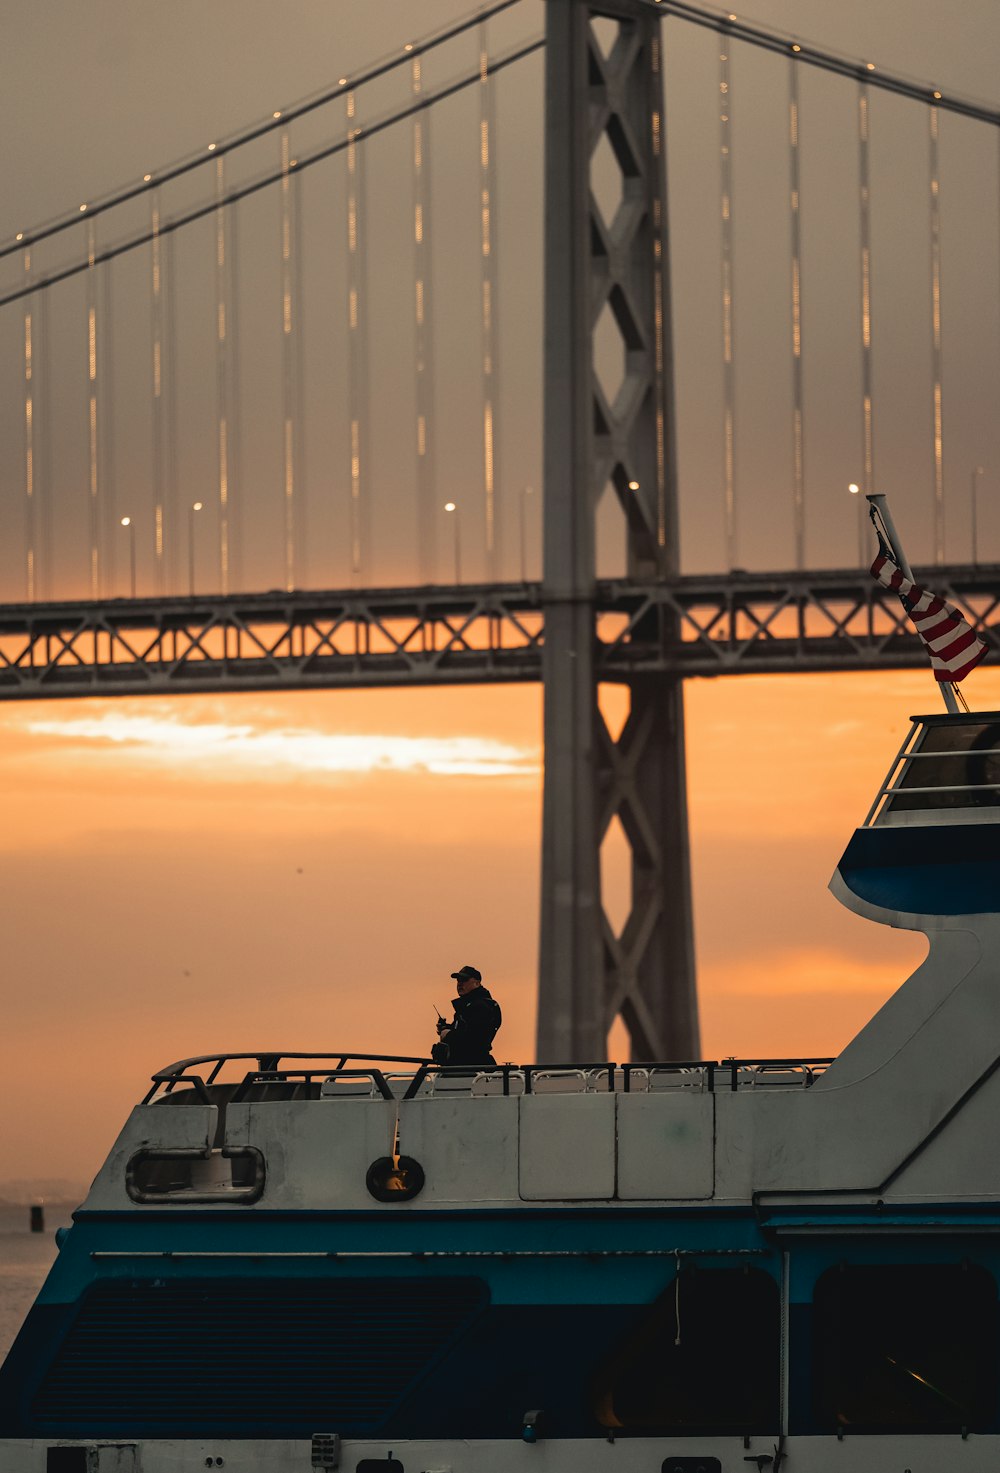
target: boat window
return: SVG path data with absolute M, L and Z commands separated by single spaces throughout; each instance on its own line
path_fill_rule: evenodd
M 647 1433 L 681 1430 L 692 1434 L 741 1433 L 775 1430 L 779 1417 L 780 1317 L 778 1285 L 768 1274 L 749 1266 L 716 1269 L 685 1265 L 663 1294 L 642 1315 L 614 1349 L 595 1379 L 593 1403 L 598 1420 L 605 1428 Z
M 888 811 L 927 810 L 1000 805 L 1000 723 L 969 722 L 965 724 L 947 724 L 926 726 L 918 747 L 906 765 L 899 783 L 899 790 L 887 799 Z
M 489 1303 L 489 1290 L 482 1278 L 439 1276 L 429 1270 L 392 1277 L 371 1277 L 363 1270 L 357 1278 L 271 1273 L 261 1264 L 255 1277 L 237 1278 L 218 1273 L 184 1279 L 150 1266 L 150 1277 L 97 1279 L 85 1293 L 58 1349 L 42 1374 L 31 1404 L 30 1417 L 45 1426 L 101 1429 L 103 1437 L 238 1438 L 312 1438 L 315 1427 L 338 1428 L 343 1435 L 369 1436 L 467 1334 L 463 1365 L 470 1376 L 481 1374 L 483 1339 L 472 1338 L 473 1326 Z M 257 1468 L 276 1468 L 276 1459 L 261 1451 Z M 461 1378 L 443 1391 L 461 1400 Z M 180 1454 L 174 1468 L 193 1465 Z M 416 1461 L 410 1473 L 427 1465 Z
M 186 1150 L 150 1150 L 139 1152 L 130 1159 L 126 1172 L 126 1188 L 130 1198 L 139 1203 L 226 1201 L 253 1202 L 260 1198 L 264 1185 L 264 1160 L 260 1151 L 250 1147 L 206 1153 Z
M 814 1408 L 819 1428 L 872 1433 L 984 1430 L 994 1424 L 998 1392 L 997 1291 L 993 1275 L 978 1265 L 844 1265 L 827 1271 L 817 1283 L 814 1298 Z

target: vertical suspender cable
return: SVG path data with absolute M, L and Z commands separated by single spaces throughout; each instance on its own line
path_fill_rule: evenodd
M 434 399 L 431 306 L 431 229 L 429 172 L 431 115 L 428 109 L 414 113 L 412 139 L 413 153 L 415 384 L 418 548 L 419 578 L 423 584 L 434 580 L 436 541 L 434 435 Z M 412 95 L 416 102 L 422 94 L 422 61 L 416 56 L 412 63 Z
M 499 547 L 496 492 L 498 461 L 496 426 L 496 404 L 498 388 L 498 289 L 496 211 L 497 177 L 496 155 L 495 86 L 489 72 L 487 24 L 484 20 L 479 26 L 480 102 L 480 188 L 482 283 L 483 471 L 487 576 L 492 582 L 497 579 Z
M 155 576 L 154 587 L 158 594 L 163 592 L 164 500 L 166 446 L 165 420 L 164 305 L 164 272 L 163 265 L 164 245 L 161 235 L 160 190 L 154 189 L 151 194 L 151 312 L 152 382 L 153 539 Z M 136 517 L 136 508 L 128 507 L 131 517 Z
M 115 404 L 112 263 L 107 261 L 101 264 L 99 286 L 99 332 L 101 391 L 99 407 L 99 425 L 101 502 L 98 528 L 101 542 L 102 581 L 106 592 L 114 588 L 116 556 L 116 530 L 115 513 L 116 497 L 114 402 Z
M 872 324 L 871 220 L 870 215 L 870 101 L 868 86 L 862 82 L 859 87 L 858 108 L 859 168 L 859 230 L 860 252 L 862 425 L 862 491 L 866 497 L 874 492 Z M 859 561 L 865 563 L 864 528 L 859 521 Z
M 350 530 L 352 575 L 357 580 L 371 570 L 371 549 L 369 545 L 369 512 L 366 495 L 369 472 L 367 461 L 367 302 L 365 298 L 364 205 L 364 172 L 363 151 L 356 143 L 362 130 L 356 126 L 356 95 L 351 89 L 346 98 L 348 129 L 347 164 L 348 288 L 348 341 L 350 453 Z
M 24 313 L 24 343 L 23 360 L 24 382 L 24 480 L 25 502 L 25 596 L 30 603 L 37 597 L 36 507 L 35 496 L 35 408 L 33 314 L 34 297 L 28 297 Z M 26 279 L 31 277 L 31 250 L 25 250 L 23 263 Z
M 38 555 L 36 571 L 36 588 L 39 598 L 52 597 L 53 556 L 52 461 L 51 447 L 52 427 L 50 334 L 49 330 L 49 292 L 41 291 L 38 296 L 32 348 L 33 414 L 33 472 L 36 508 L 36 528 L 38 535 Z
M 793 521 L 795 566 L 800 572 L 805 566 L 804 438 L 801 294 L 802 280 L 801 259 L 800 188 L 800 120 L 798 82 L 799 66 L 793 57 L 789 63 L 790 220 L 791 228 L 791 325 L 793 416 Z
M 224 270 L 226 303 L 227 465 L 227 519 L 228 525 L 227 592 L 242 586 L 242 543 L 241 539 L 243 504 L 240 359 L 239 266 L 239 203 L 226 205 L 226 258 Z
M 289 592 L 295 588 L 297 567 L 296 548 L 296 479 L 297 362 L 295 309 L 294 222 L 289 132 L 282 129 L 280 141 L 281 170 L 281 270 L 282 314 L 283 414 L 283 471 L 285 587 Z
M 215 253 L 216 333 L 216 422 L 218 525 L 218 570 L 220 591 L 225 595 L 230 591 L 230 380 L 229 368 L 231 335 L 231 304 L 228 291 L 227 210 L 225 203 L 225 159 L 221 156 L 215 160 L 216 180 Z
M 100 595 L 99 523 L 98 519 L 99 495 L 98 384 L 97 323 L 96 230 L 93 221 L 88 221 L 87 319 L 88 433 L 89 470 L 88 483 L 90 595 L 95 601 Z
M 176 372 L 178 335 L 177 328 L 177 299 L 175 273 L 175 255 L 176 235 L 170 232 L 162 242 L 163 288 L 163 327 L 162 364 L 164 433 L 163 496 L 161 546 L 162 577 L 165 587 L 177 587 L 180 568 L 179 531 L 183 521 L 178 512 L 178 442 Z
M 932 334 L 932 414 L 933 436 L 933 516 L 934 558 L 937 565 L 944 563 L 945 547 L 945 529 L 943 460 L 942 332 L 940 179 L 939 170 L 939 110 L 933 106 L 929 109 L 930 237 Z
M 665 166 L 662 160 L 664 145 L 662 102 L 662 65 L 661 32 L 655 31 L 652 40 L 652 70 L 656 85 L 656 101 L 652 109 L 650 120 L 654 169 L 651 184 L 654 242 L 653 301 L 655 343 L 654 349 L 655 403 L 657 545 L 661 550 L 666 548 L 668 519 L 667 500 L 667 457 L 664 380 L 666 369 L 666 341 L 670 332 L 664 297 L 663 241 L 667 225 L 663 184 Z M 676 535 L 669 554 L 676 569 L 679 552 Z M 524 580 L 523 527 L 524 497 L 521 502 L 522 548 L 521 575 Z
M 304 295 L 302 207 L 303 189 L 294 157 L 291 161 L 292 223 L 292 295 L 294 334 L 292 352 L 294 426 L 293 447 L 297 491 L 295 505 L 296 568 L 299 586 L 307 585 L 309 581 L 308 552 L 309 547 L 308 526 L 307 473 L 305 449 L 306 439 L 304 340 L 306 321 Z
M 737 527 L 735 493 L 735 383 L 734 338 L 732 170 L 731 136 L 732 99 L 728 40 L 724 35 L 719 77 L 720 112 L 721 250 L 721 289 L 723 368 L 723 499 L 726 566 L 731 569 L 737 564 Z

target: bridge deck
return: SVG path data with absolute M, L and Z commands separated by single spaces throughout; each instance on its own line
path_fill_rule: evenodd
M 538 681 L 541 677 L 546 603 L 540 583 L 284 592 L 186 598 L 0 605 L 0 699 L 276 688 L 336 688 Z M 596 587 L 595 614 L 599 677 L 612 683 L 642 672 L 697 676 L 922 667 L 927 659 L 897 599 L 860 571 L 834 570 L 820 573 L 775 573 L 690 576 L 662 582 L 602 581 Z M 932 586 L 966 611 L 993 647 L 1000 645 L 1000 565 L 934 567 L 922 574 Z

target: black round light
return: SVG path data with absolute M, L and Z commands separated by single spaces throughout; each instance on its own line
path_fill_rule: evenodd
M 412 1199 L 421 1191 L 425 1183 L 424 1171 L 419 1162 L 412 1158 L 402 1155 L 395 1159 L 387 1156 L 376 1159 L 369 1167 L 366 1178 L 367 1191 L 378 1201 L 389 1202 Z

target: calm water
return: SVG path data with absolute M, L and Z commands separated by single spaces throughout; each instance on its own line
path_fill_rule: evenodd
M 19 1207 L 0 1206 L 0 1361 L 5 1356 L 55 1257 L 54 1233 L 56 1228 L 70 1223 L 72 1211 L 77 1204 L 47 1204 L 45 1211 L 45 1232 L 33 1235 L 29 1229 L 29 1210 L 27 1206 Z

